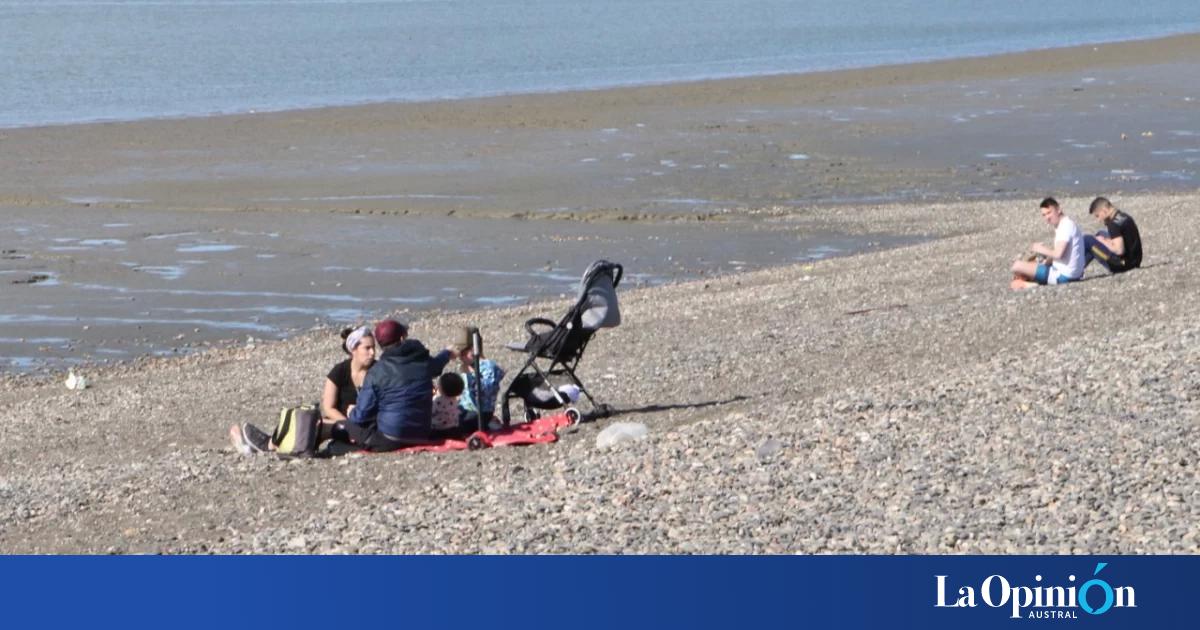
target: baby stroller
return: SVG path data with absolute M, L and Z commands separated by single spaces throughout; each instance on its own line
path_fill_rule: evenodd
M 608 406 L 597 403 L 576 374 L 576 369 L 593 335 L 600 329 L 616 327 L 621 323 L 616 290 L 624 273 L 622 265 L 598 259 L 583 274 L 576 302 L 557 323 L 545 318 L 531 318 L 524 323 L 529 338 L 524 343 L 508 344 L 509 349 L 527 354 L 526 362 L 511 381 L 502 398 L 502 420 L 505 427 L 510 424 L 510 402 L 514 397 L 523 400 L 526 420 L 536 417 L 539 411 L 565 407 L 575 402 L 581 393 L 590 402 L 593 416 L 605 417 L 612 412 Z M 555 386 L 555 380 L 569 382 Z M 539 361 L 549 362 L 544 369 Z

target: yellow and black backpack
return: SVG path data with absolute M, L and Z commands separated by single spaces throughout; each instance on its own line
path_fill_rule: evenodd
M 271 441 L 276 447 L 275 452 L 281 456 L 296 457 L 303 457 L 312 456 L 316 451 L 318 444 L 320 417 L 319 405 L 314 404 L 281 409 L 279 420 L 271 436 Z

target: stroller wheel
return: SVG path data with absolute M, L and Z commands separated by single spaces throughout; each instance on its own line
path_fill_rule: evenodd
M 613 414 L 613 408 L 607 404 L 602 403 L 596 406 L 595 411 L 596 415 L 601 418 L 607 418 Z
M 565 410 L 565 413 L 570 421 L 572 426 L 577 425 L 581 422 L 582 416 L 580 412 L 576 408 L 570 407 Z
M 473 435 L 468 438 L 467 443 L 468 450 L 478 450 L 483 449 L 485 445 L 483 439 L 477 435 Z

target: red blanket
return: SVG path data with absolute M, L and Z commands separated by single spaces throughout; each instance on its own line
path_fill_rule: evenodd
M 518 424 L 492 432 L 476 432 L 464 439 L 449 439 L 401 448 L 389 453 L 443 452 L 514 445 L 526 445 L 553 442 L 557 440 L 557 429 L 573 424 L 572 416 L 564 412 L 558 414 L 541 417 L 529 422 Z

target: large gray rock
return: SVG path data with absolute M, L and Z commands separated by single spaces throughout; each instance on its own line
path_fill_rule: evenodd
M 646 425 L 634 422 L 616 422 L 607 427 L 596 436 L 596 448 L 604 449 L 628 442 L 641 439 L 647 436 L 648 432 Z

